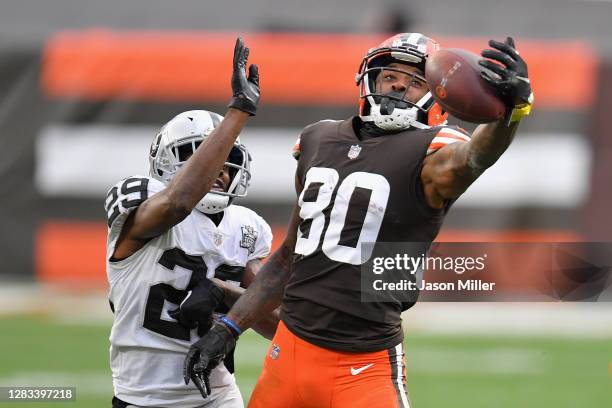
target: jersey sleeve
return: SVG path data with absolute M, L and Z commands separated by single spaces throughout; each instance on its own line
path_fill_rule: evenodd
M 303 144 L 304 136 L 308 133 L 320 123 L 326 121 L 322 121 L 313 123 L 305 127 L 297 138 L 292 149 L 292 155 L 298 162 L 298 167 L 303 154 Z
M 292 152 L 293 157 L 296 159 L 297 163 L 296 171 L 296 175 L 302 182 L 305 169 L 307 159 L 303 153 L 304 151 L 304 131 L 298 137 L 294 145 Z
M 323 120 L 306 126 L 298 137 L 292 151 L 294 158 L 298 161 L 296 171 L 296 175 L 303 184 L 307 166 L 317 148 L 318 141 L 317 140 L 317 132 L 323 124 L 331 122 L 336 123 L 338 121 L 327 120 Z
M 452 127 L 446 126 L 440 128 L 438 132 L 432 140 L 428 147 L 427 152 L 427 156 L 435 152 L 445 146 L 454 143 L 464 143 L 470 141 L 470 136 L 468 132 L 461 128 L 454 126 Z
M 299 160 L 301 153 L 301 134 L 300 134 L 297 139 L 292 149 L 292 156 L 293 156 L 295 160 L 299 161 Z
M 273 236 L 272 231 L 270 227 L 266 221 L 261 217 L 259 215 L 255 215 L 257 228 L 257 237 L 255 241 L 254 247 L 254 251 L 250 254 L 249 252 L 248 261 L 255 259 L 261 259 L 270 255 L 271 249 Z
M 129 214 L 147 199 L 165 188 L 164 184 L 157 180 L 149 177 L 141 176 L 132 176 L 120 181 L 108 191 L 104 207 L 107 215 L 108 236 L 107 247 L 107 260 L 114 251 L 115 243 L 121 232 L 123 225 Z

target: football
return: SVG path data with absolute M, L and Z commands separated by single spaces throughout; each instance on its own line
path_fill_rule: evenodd
M 462 49 L 452 48 L 439 50 L 429 57 L 426 65 L 425 74 L 430 91 L 442 108 L 457 118 L 471 123 L 486 123 L 498 120 L 504 116 L 506 107 L 495 91 L 479 74 L 483 71 L 487 71 L 493 76 L 497 75 L 477 63 L 483 57 Z

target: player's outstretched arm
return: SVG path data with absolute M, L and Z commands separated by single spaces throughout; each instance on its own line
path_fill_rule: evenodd
M 240 287 L 231 282 L 216 278 L 202 280 L 193 288 L 189 292 L 177 309 L 168 312 L 171 317 L 175 319 L 183 326 L 190 329 L 197 328 L 200 337 L 210 330 L 214 321 L 213 312 L 221 302 L 231 308 L 254 280 L 263 264 L 261 259 L 253 259 L 247 262 Z M 275 309 L 270 313 L 262 315 L 260 320 L 252 328 L 265 338 L 271 340 L 275 333 L 279 322 L 279 310 Z
M 293 211 L 287 234 L 283 242 L 259 271 L 255 279 L 248 289 L 238 300 L 227 314 L 227 318 L 237 325 L 240 331 L 245 330 L 250 327 L 264 316 L 270 313 L 280 305 L 285 286 L 290 276 L 298 228 L 300 220 L 299 215 L 299 208 L 296 203 Z
M 261 269 L 253 282 L 233 306 L 228 314 L 219 323 L 215 323 L 209 332 L 192 345 L 184 361 L 183 377 L 186 384 L 191 380 L 195 383 L 204 398 L 210 395 L 209 377 L 212 369 L 233 349 L 240 333 L 250 327 L 264 316 L 272 312 L 280 304 L 284 289 L 290 275 L 299 221 L 299 207 L 296 203 L 294 209 L 285 240 Z M 302 187 L 297 186 L 298 194 Z
M 254 115 L 259 101 L 259 78 L 257 66 L 252 64 L 249 68 L 249 74 L 247 78 L 246 69 L 249 50 L 244 44 L 241 38 L 238 38 L 234 49 L 233 73 L 231 82 L 233 93 L 225 118 L 221 122 L 196 150 L 172 179 L 166 188 L 141 204 L 127 219 L 117 243 L 113 257 L 121 259 L 130 255 L 142 247 L 148 240 L 161 234 L 180 222 L 189 215 L 195 206 L 210 189 L 214 183 L 236 139 L 245 125 L 249 115 Z
M 228 312 L 227 316 L 237 327 L 241 331 L 250 327 L 264 315 L 271 312 L 280 305 L 286 284 L 290 276 L 300 220 L 299 214 L 300 208 L 297 202 L 294 206 L 284 241 L 257 273 L 253 282 L 249 284 L 248 289 Z M 296 193 L 298 198 L 303 188 L 300 179 L 296 175 L 295 182 Z
M 223 289 L 224 293 L 224 303 L 231 308 L 245 292 L 246 290 L 254 280 L 264 264 L 260 259 L 253 259 L 247 263 L 245 272 L 241 287 L 237 286 L 225 281 L 214 279 L 213 280 L 217 286 Z M 273 338 L 279 322 L 279 308 L 261 316 L 260 320 L 252 325 L 253 330 L 269 340 Z
M 277 308 L 271 312 L 262 316 L 257 322 L 252 324 L 252 329 L 265 338 L 269 340 L 272 340 L 280 320 L 279 315 L 279 309 Z M 246 289 L 244 288 L 232 285 L 225 282 L 215 280 L 215 283 L 219 286 L 224 288 L 225 293 L 224 302 L 228 307 L 232 307 L 241 296 L 245 293 Z
M 506 117 L 494 123 L 479 125 L 474 132 L 469 143 L 455 143 L 445 146 L 435 153 L 425 158 L 421 176 L 427 201 L 433 208 L 441 208 L 446 200 L 458 197 L 488 168 L 493 165 L 506 150 L 512 141 L 521 119 L 530 113 L 533 95 L 528 77 L 527 65 L 515 48 L 513 39 L 508 37 L 505 43 L 490 40 L 489 44 L 493 49 L 483 50 L 482 56 L 491 60 L 481 60 L 480 64 L 496 73 L 500 77 L 496 78 L 483 74 L 484 79 L 497 90 L 506 103 L 507 109 Z

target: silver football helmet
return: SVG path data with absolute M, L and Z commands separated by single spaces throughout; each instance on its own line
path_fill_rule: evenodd
M 164 183 L 168 184 L 177 171 L 195 151 L 204 140 L 223 119 L 221 115 L 203 110 L 193 110 L 181 113 L 164 125 L 154 139 L 151 145 L 149 157 L 150 169 L 150 176 Z M 225 164 L 229 167 L 230 177 L 230 185 L 226 192 L 212 190 L 201 199 L 196 207 L 200 211 L 210 214 L 217 213 L 229 206 L 235 197 L 242 197 L 246 196 L 251 177 L 250 168 L 251 159 L 246 147 L 237 139 Z

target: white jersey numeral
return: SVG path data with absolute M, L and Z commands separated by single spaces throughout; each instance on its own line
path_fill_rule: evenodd
M 373 247 L 368 245 L 369 253 L 361 253 L 361 242 L 375 242 L 384 217 L 390 190 L 389 182 L 381 175 L 364 172 L 355 172 L 346 177 L 339 187 L 331 213 L 329 225 L 322 244 L 322 250 L 331 260 L 357 265 L 364 263 L 371 255 Z M 346 217 L 349 210 L 349 202 L 356 188 L 363 188 L 371 191 L 370 199 L 366 215 L 360 231 L 359 238 L 355 247 L 340 244 L 341 234 L 346 223 Z
M 361 252 L 361 243 L 376 241 L 386 209 L 390 192 L 390 185 L 383 175 L 364 172 L 355 172 L 346 177 L 339 185 L 331 211 L 329 224 L 322 243 L 322 249 L 326 256 L 332 260 L 355 265 L 360 265 L 369 259 L 373 248 L 369 246 L 367 254 Z M 339 178 L 337 171 L 333 169 L 312 167 L 307 173 L 304 189 L 300 195 L 298 202 L 300 206 L 300 217 L 306 222 L 310 222 L 310 227 L 305 238 L 302 231 L 298 230 L 295 252 L 304 255 L 309 255 L 317 249 L 325 224 L 325 216 L 323 212 L 329 205 Z M 370 191 L 370 196 L 366 214 L 362 224 L 358 226 L 360 230 L 358 240 L 355 246 L 349 246 L 341 244 L 342 234 L 346 226 L 347 216 L 350 210 L 350 201 L 357 187 Z
M 319 244 L 325 222 L 323 211 L 330 203 L 334 190 L 338 182 L 339 178 L 338 172 L 334 169 L 313 167 L 307 173 L 305 185 L 300 196 L 298 201 L 300 206 L 300 217 L 304 220 L 311 220 L 310 227 L 306 238 L 299 230 L 296 243 L 295 252 L 304 255 L 308 255 L 314 252 Z M 317 195 L 313 202 L 312 195 Z

